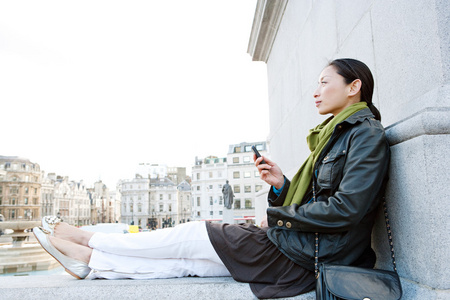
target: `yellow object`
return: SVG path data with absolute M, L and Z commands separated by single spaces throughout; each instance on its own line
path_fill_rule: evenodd
M 139 227 L 136 225 L 129 225 L 129 230 L 128 228 L 129 233 L 139 233 Z

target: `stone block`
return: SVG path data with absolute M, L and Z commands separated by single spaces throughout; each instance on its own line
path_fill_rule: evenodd
M 450 135 L 426 135 L 414 138 L 391 147 L 392 158 L 391 156 L 390 179 L 386 195 L 393 234 L 397 265 L 400 277 L 437 289 L 449 289 L 450 264 L 446 257 L 450 257 L 450 222 L 450 211 L 444 208 L 449 205 L 449 187 L 446 183 L 450 182 L 450 159 L 446 153 L 450 147 Z M 388 269 L 391 267 L 383 217 L 379 216 L 373 243 L 379 259 L 378 266 Z
M 224 299 L 231 300 L 256 299 L 250 289 L 248 284 L 235 282 L 231 277 L 201 278 L 189 278 L 146 280 L 77 280 L 69 275 L 54 276 L 4 277 L 0 277 L 0 299 L 19 299 L 23 300 L 32 299 L 83 299 L 87 300 L 139 299 L 144 298 L 165 300 L 189 299 L 204 300 L 216 299 L 220 300 Z M 315 300 L 314 291 L 303 295 L 284 299 L 303 300 Z
M 443 81 L 441 47 L 438 30 L 434 0 L 393 1 L 383 0 L 374 2 L 371 11 L 374 52 L 375 56 L 379 98 L 381 103 L 381 107 L 387 107 L 382 111 L 386 126 L 399 120 L 398 114 L 402 114 L 401 107 L 411 101 L 442 85 Z M 427 103 L 423 103 L 423 108 L 427 106 Z
M 345 43 L 347 38 L 351 36 L 356 27 L 360 26 L 359 22 L 364 18 L 367 18 L 373 1 L 335 1 L 336 11 L 336 24 L 338 40 L 339 46 Z M 364 34 L 358 37 L 364 37 L 365 34 L 371 38 L 371 29 Z M 354 44 L 354 48 L 359 48 L 358 43 Z M 352 56 L 355 57 L 360 57 L 358 56 Z

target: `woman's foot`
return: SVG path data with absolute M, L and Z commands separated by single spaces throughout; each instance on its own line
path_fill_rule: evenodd
M 58 238 L 59 239 L 65 240 L 82 246 L 89 247 L 88 243 L 89 243 L 90 238 L 92 237 L 94 233 L 85 231 L 82 230 L 63 222 L 60 222 L 54 229 L 54 236 Z
M 43 248 L 64 267 L 67 272 L 78 279 L 82 279 L 86 277 L 91 271 L 88 264 L 93 249 L 55 238 L 50 235 L 45 233 L 40 229 L 41 228 L 36 227 L 32 229 L 36 238 Z M 70 256 L 62 253 L 61 250 L 63 250 L 70 254 Z M 78 255 L 74 255 L 74 251 L 79 252 Z M 53 242 L 58 245 L 57 249 L 53 244 Z
M 51 244 L 59 251 L 65 255 L 69 257 L 88 264 L 92 253 L 92 249 L 88 247 L 84 246 L 56 237 L 50 236 L 49 239 Z

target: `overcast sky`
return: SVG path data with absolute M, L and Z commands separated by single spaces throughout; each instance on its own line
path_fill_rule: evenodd
M 189 175 L 196 156 L 201 158 L 211 155 L 225 157 L 230 144 L 267 140 L 269 127 L 266 65 L 262 62 L 252 62 L 250 55 L 246 53 L 257 0 L 240 0 L 102 1 L 11 1 L 0 1 L 0 70 L 1 132 L 0 155 L 25 157 L 40 165 L 42 170 L 66 176 L 73 180 L 83 180 L 89 185 L 100 178 L 112 190 L 118 180 L 133 178 L 138 162 L 155 163 L 186 167 Z

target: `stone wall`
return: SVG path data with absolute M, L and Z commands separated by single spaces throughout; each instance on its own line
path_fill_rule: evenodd
M 450 2 L 442 0 L 356 1 L 294 0 L 258 1 L 249 47 L 253 59 L 267 61 L 270 125 L 269 141 L 272 159 L 279 164 L 288 177 L 292 177 L 309 154 L 305 138 L 308 130 L 325 118 L 317 113 L 312 95 L 317 85 L 319 74 L 328 62 L 336 58 L 349 57 L 358 59 L 366 63 L 372 71 L 375 78 L 374 104 L 379 108 L 392 150 L 392 156 L 387 198 L 394 238 L 398 271 L 404 282 L 406 299 L 442 299 L 449 294 L 450 262 L 449 205 L 450 159 L 447 154 L 450 147 L 450 46 L 449 23 Z M 383 219 L 381 214 L 375 229 L 374 243 L 379 259 L 378 267 L 390 268 L 389 253 Z

